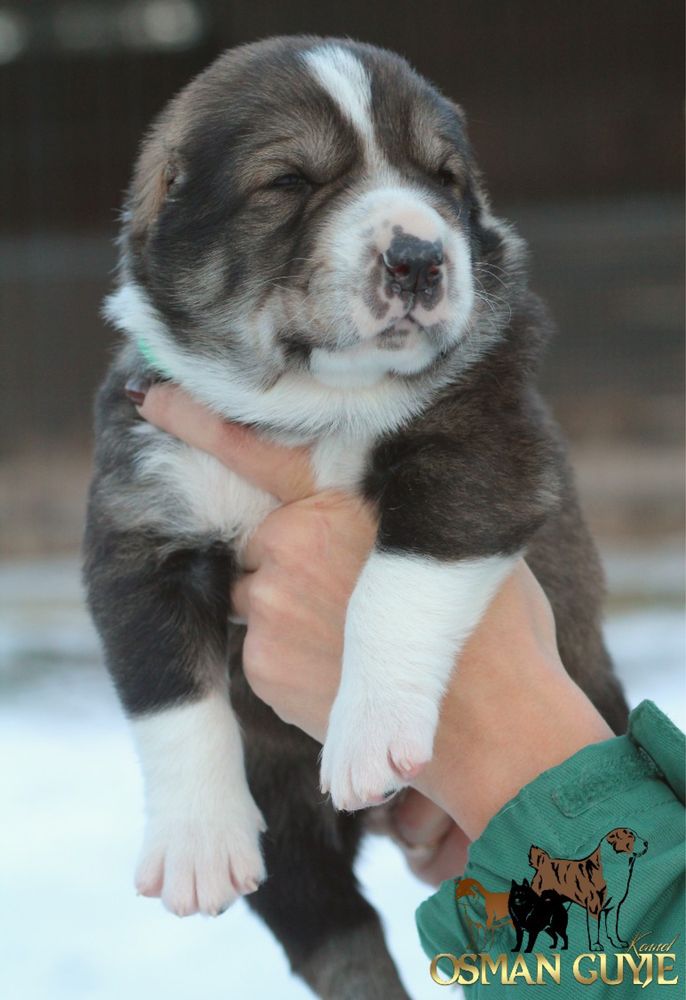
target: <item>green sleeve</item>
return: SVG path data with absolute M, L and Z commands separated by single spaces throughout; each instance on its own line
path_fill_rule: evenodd
M 435 981 L 460 983 L 477 996 L 496 997 L 514 985 L 536 984 L 535 996 L 565 997 L 620 997 L 660 990 L 667 996 L 684 995 L 684 785 L 685 737 L 651 701 L 645 701 L 631 713 L 628 734 L 585 748 L 560 765 L 541 774 L 498 812 L 472 847 L 463 877 L 447 881 L 417 909 L 417 927 Z M 528 928 L 539 927 L 531 953 L 515 950 L 516 932 L 511 913 L 513 881 L 519 888 L 516 922 L 522 924 L 522 950 L 529 944 Z M 561 928 L 564 924 L 569 947 L 565 948 Z

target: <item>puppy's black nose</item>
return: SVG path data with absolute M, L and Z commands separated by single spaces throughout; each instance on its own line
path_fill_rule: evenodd
M 382 255 L 382 259 L 391 280 L 391 287 L 396 291 L 419 293 L 432 289 L 441 281 L 442 275 L 443 253 L 441 241 L 428 242 L 410 234 L 400 233 L 395 236 L 387 250 Z

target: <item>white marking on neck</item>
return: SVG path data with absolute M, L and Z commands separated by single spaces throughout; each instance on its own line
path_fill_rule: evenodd
M 345 435 L 329 435 L 318 440 L 313 447 L 311 453 L 311 461 L 314 473 L 317 490 L 340 489 L 355 493 L 360 492 L 372 445 L 369 438 Z
M 233 369 L 229 358 L 219 358 L 199 349 L 194 352 L 176 343 L 162 318 L 139 286 L 127 281 L 105 301 L 104 315 L 115 327 L 136 340 L 144 339 L 162 368 L 190 393 L 227 419 L 260 424 L 310 440 L 317 435 L 343 430 L 350 433 L 368 435 L 391 432 L 422 410 L 438 390 L 452 378 L 452 372 L 447 368 L 430 384 L 407 383 L 394 379 L 354 389 L 321 385 L 310 373 L 286 372 L 270 390 L 254 384 Z
M 324 385 L 339 388 L 362 388 L 376 386 L 389 372 L 408 374 L 419 372 L 428 367 L 436 356 L 437 350 L 421 332 L 408 321 L 407 325 L 408 333 L 404 344 L 397 350 L 384 349 L 378 340 L 365 340 L 351 348 L 335 351 L 326 351 L 322 349 L 314 349 L 311 354 L 310 369 L 315 377 Z

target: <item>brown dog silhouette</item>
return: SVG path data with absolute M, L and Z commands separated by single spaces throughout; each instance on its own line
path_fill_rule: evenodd
M 490 930 L 501 920 L 505 923 L 511 923 L 508 907 L 509 892 L 492 892 L 486 889 L 478 880 L 472 878 L 462 879 L 457 885 L 455 892 L 456 900 L 479 893 L 483 899 L 486 916 L 486 927 Z
M 649 844 L 629 828 L 615 828 L 603 837 L 595 850 L 584 858 L 570 860 L 551 857 L 547 852 L 532 844 L 529 854 L 529 863 L 536 871 L 531 887 L 539 894 L 547 889 L 554 889 L 561 895 L 585 909 L 589 951 L 601 951 L 600 934 L 601 915 L 603 915 L 606 936 L 613 947 L 628 947 L 619 932 L 619 918 L 622 905 L 628 894 L 636 858 L 642 856 L 647 850 Z M 597 922 L 592 935 L 590 917 Z M 614 939 L 608 921 L 612 914 Z

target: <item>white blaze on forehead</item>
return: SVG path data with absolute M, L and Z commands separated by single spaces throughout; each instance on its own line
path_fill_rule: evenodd
M 364 65 L 349 51 L 339 46 L 325 45 L 309 51 L 303 57 L 315 79 L 332 98 L 345 116 L 349 119 L 369 145 L 373 142 L 373 127 L 371 113 L 371 81 Z

